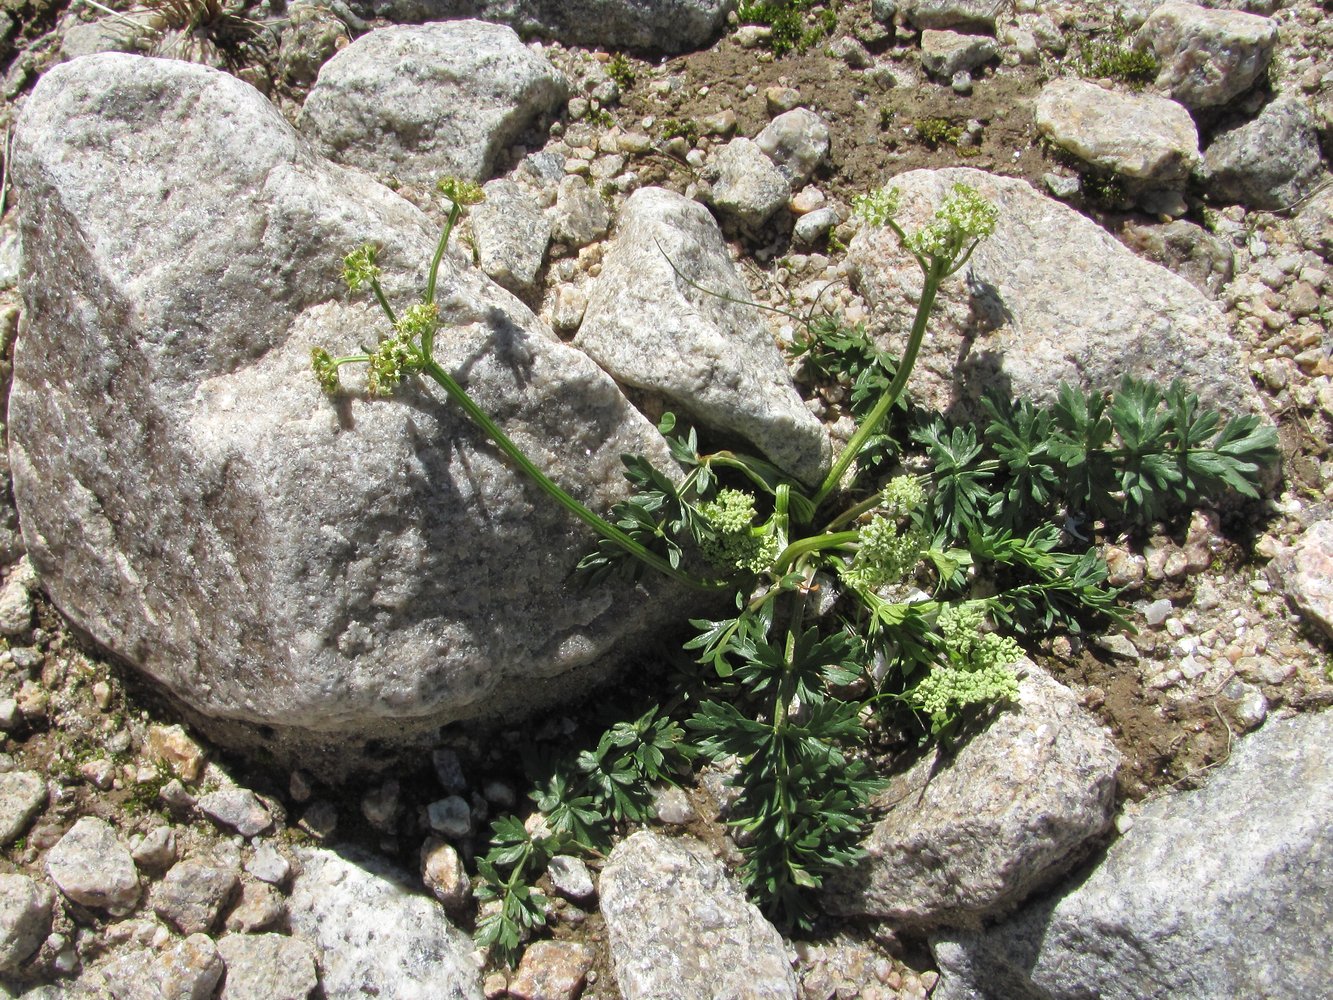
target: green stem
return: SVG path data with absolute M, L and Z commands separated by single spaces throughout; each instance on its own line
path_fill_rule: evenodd
M 860 538 L 860 531 L 845 531 L 843 532 L 824 533 L 800 539 L 788 545 L 780 554 L 774 564 L 774 572 L 780 575 L 789 566 L 802 556 L 821 550 L 838 547 L 857 542 Z
M 823 502 L 838 486 L 842 478 L 867 442 L 875 433 L 900 395 L 915 364 L 937 293 L 950 262 L 939 259 L 932 259 L 926 273 L 923 290 L 906 346 L 893 381 L 851 439 L 813 499 L 816 506 Z
M 432 359 L 426 358 L 422 370 L 444 389 L 449 396 L 533 482 L 559 504 L 598 533 L 622 548 L 645 564 L 678 581 L 699 589 L 715 589 L 717 585 L 701 581 L 673 566 L 664 558 L 648 549 L 614 525 L 597 515 L 565 491 L 533 464 L 522 451 L 494 422 L 451 375 Z
M 370 278 L 370 285 L 373 293 L 379 304 L 392 326 L 397 326 L 397 318 L 384 293 L 378 280 L 374 278 Z
M 441 236 L 438 242 L 430 267 L 424 301 L 427 306 L 433 305 L 439 269 L 452 231 L 461 215 L 462 207 L 457 201 L 451 201 L 451 207 Z M 434 330 L 429 330 L 422 335 L 422 351 L 428 359 L 433 357 Z

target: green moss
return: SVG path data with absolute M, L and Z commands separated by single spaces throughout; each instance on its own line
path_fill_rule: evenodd
M 933 149 L 943 145 L 956 146 L 964 133 L 964 127 L 942 117 L 925 117 L 912 122 L 919 139 Z

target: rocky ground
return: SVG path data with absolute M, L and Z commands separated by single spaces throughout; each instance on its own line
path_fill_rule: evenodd
M 762 29 L 733 24 L 707 49 L 659 59 L 535 40 L 531 45 L 571 81 L 564 109 L 500 150 L 490 172 L 543 194 L 556 216 L 550 250 L 525 272 L 522 255 L 488 259 L 487 216 L 477 213 L 459 234 L 489 272 L 567 339 L 580 329 L 617 215 L 633 190 L 658 185 L 714 206 L 751 297 L 788 312 L 765 314 L 773 338 L 788 345 L 799 332 L 790 314 L 826 307 L 882 333 L 889 325 L 848 249 L 859 236 L 850 200 L 910 169 L 962 166 L 1020 179 L 1067 202 L 1135 253 L 1168 267 L 1221 307 L 1261 407 L 1280 429 L 1282 472 L 1263 504 L 1197 511 L 1179 523 L 1105 541 L 1104 554 L 1140 623 L 1137 633 L 1057 638 L 1028 654 L 1104 724 L 1120 756 L 1117 830 L 1172 792 L 1201 786 L 1246 734 L 1333 702 L 1327 527 L 1333 502 L 1333 368 L 1329 340 L 1333 208 L 1325 169 L 1333 111 L 1333 32 L 1319 3 L 1231 4 L 1272 16 L 1277 45 L 1258 81 L 1194 116 L 1207 139 L 1252 119 L 1273 95 L 1298 101 L 1314 124 L 1311 140 L 1282 140 L 1289 161 L 1260 196 L 1164 175 L 1119 176 L 1061 150 L 1038 132 L 1038 94 L 1054 78 L 1088 78 L 1087 54 L 1122 40 L 1156 5 L 1021 1 L 999 5 L 961 41 L 921 31 L 877 2 L 835 4 L 836 28 L 801 51 L 774 57 Z M 575 745 L 597 725 L 586 705 L 484 734 L 463 732 L 413 769 L 345 785 L 224 753 L 183 729 L 173 706 L 69 627 L 49 604 L 27 559 L 8 498 L 0 536 L 9 568 L 0 595 L 0 847 L 0 990 L 39 996 L 341 997 L 372 983 L 382 996 L 413 996 L 417 963 L 455 961 L 466 971 L 487 963 L 462 932 L 475 919 L 465 873 L 493 815 L 523 806 L 522 750 Z M 666 873 L 648 922 L 688 923 L 703 905 L 726 909 L 713 979 L 745 969 L 738 996 L 922 998 L 940 979 L 923 930 L 888 918 L 830 918 L 813 940 L 781 941 L 727 892 L 723 866 L 738 861 L 706 784 L 659 801 L 657 832 L 691 834 L 710 849 L 697 857 L 637 833 L 605 870 L 601 859 L 552 872 L 551 945 L 533 949 L 517 971 L 486 967 L 486 996 L 610 998 L 652 991 L 651 973 L 613 959 L 615 924 L 646 904 L 624 885 L 637 851 Z M 210 33 L 161 33 L 130 44 L 213 62 L 257 86 L 295 120 L 323 62 L 378 23 L 338 4 L 244 7 L 244 17 L 273 26 L 238 47 Z M 766 215 L 726 193 L 722 150 L 796 108 L 812 109 L 827 128 L 828 155 Z M 110 24 L 94 6 L 8 4 L 4 115 L 12 120 L 36 80 L 62 58 L 109 47 Z M 22 322 L 13 211 L 0 229 L 1 325 L 7 356 Z M 836 386 L 803 385 L 807 410 L 846 439 L 845 392 Z M 406 934 L 389 945 L 337 915 L 374 906 Z M 391 870 L 349 866 L 332 848 L 378 858 L 434 894 L 403 899 Z M 382 177 L 408 198 L 426 203 L 420 180 L 395 167 Z M 649 703 L 661 690 L 647 680 L 617 697 Z M 475 996 L 463 972 L 432 995 Z M 637 939 L 640 958 L 672 943 Z

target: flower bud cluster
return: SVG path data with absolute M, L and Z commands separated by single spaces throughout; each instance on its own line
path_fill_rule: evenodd
M 736 569 L 758 573 L 768 568 L 778 554 L 778 542 L 771 532 L 756 529 L 753 524 L 756 516 L 755 499 L 753 495 L 739 490 L 721 489 L 714 500 L 700 505 L 698 510 L 712 530 L 711 535 L 700 542 L 701 552 L 710 563 L 729 570 Z

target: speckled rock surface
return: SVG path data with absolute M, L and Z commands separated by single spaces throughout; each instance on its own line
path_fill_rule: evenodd
M 969 183 L 1000 208 L 996 232 L 979 246 L 965 270 L 944 283 L 913 377 L 912 394 L 943 410 L 975 407 L 975 400 L 990 388 L 1040 399 L 1053 399 L 1061 381 L 1103 388 L 1115 387 L 1125 373 L 1166 383 L 1182 377 L 1210 404 L 1227 409 L 1257 410 L 1259 404 L 1220 308 L 1185 280 L 1133 254 L 1094 223 L 1022 182 L 966 169 L 906 172 L 892 180 L 903 192 L 900 220 L 909 232 L 926 221 L 954 183 Z M 922 272 L 887 229 L 862 231 L 848 247 L 859 287 L 886 328 L 883 347 L 898 352 L 910 326 Z
M 132 910 L 140 896 L 140 885 L 136 868 L 132 857 L 109 823 L 99 818 L 86 816 L 79 819 L 51 849 L 47 856 L 45 866 L 50 879 L 67 898 L 81 905 L 121 915 Z
M 511 28 L 477 21 L 458 21 L 417 26 L 395 26 L 368 32 L 325 63 L 300 115 L 299 126 L 326 157 L 379 176 L 393 175 L 429 186 L 441 175 L 455 175 L 478 181 L 488 179 L 496 156 L 541 115 L 552 111 L 565 99 L 566 80 L 540 55 L 526 48 Z
M 340 256 L 366 239 L 380 242 L 388 296 L 419 295 L 439 232 L 414 207 L 363 176 L 322 161 L 258 93 L 233 77 L 178 61 L 105 54 L 65 64 L 47 74 L 27 102 L 16 139 L 14 181 L 22 193 L 24 258 L 31 275 L 59 266 L 61 282 L 30 281 L 8 417 L 15 490 L 33 561 L 52 600 L 89 635 L 174 693 L 210 737 L 335 767 L 365 739 L 401 740 L 444 721 L 569 696 L 569 670 L 606 674 L 615 664 L 607 654 L 654 619 L 644 591 L 580 586 L 568 577 L 593 535 L 539 494 L 441 394 L 409 386 L 394 401 L 325 397 L 308 371 L 312 345 L 353 352 L 383 322 L 369 302 L 347 303 L 338 278 Z M 558 343 L 523 305 L 465 264 L 446 259 L 438 291 L 448 335 L 437 340 L 437 354 L 539 465 L 597 510 L 625 494 L 619 455 L 639 452 L 668 467 L 665 442 L 586 355 Z
M 1270 571 L 1302 615 L 1333 637 L 1333 520 L 1319 520 L 1313 524 L 1289 547 L 1283 550 L 1270 565 Z
M 869 857 L 855 868 L 832 878 L 829 904 L 836 912 L 877 917 L 903 928 L 973 925 L 1013 907 L 1069 870 L 1110 824 L 1120 755 L 1103 727 L 1081 707 L 1075 695 L 1029 661 L 1021 661 L 1016 670 L 1023 671 L 1017 704 L 1002 709 L 953 756 L 931 753 L 894 779 L 876 804 L 888 810 L 864 842 Z
M 1284 96 L 1271 101 L 1255 118 L 1220 132 L 1206 148 L 1200 173 L 1202 187 L 1214 201 L 1237 202 L 1252 208 L 1272 210 L 1298 206 L 1305 197 L 1312 195 L 1329 176 L 1323 163 L 1316 119 L 1307 104 L 1298 98 Z
M 1215 771 L 1204 789 L 1160 797 L 1144 807 L 1127 833 L 1086 880 L 983 933 L 945 935 L 933 943 L 942 974 L 937 1000 L 1074 1000 L 1096 995 L 1103 1000 L 1214 1000 L 1219 997 L 1262 996 L 1282 1000 L 1302 1000 L 1326 991 L 1328 955 L 1333 935 L 1333 712 L 1271 722 L 1236 748 L 1229 762 Z
M 1199 161 L 1199 138 L 1193 121 L 1184 106 L 1162 97 L 1149 94 L 1129 94 L 1105 89 L 1083 80 L 1061 78 L 1046 84 L 1036 100 L 1036 129 L 1057 145 L 1095 168 L 1138 181 L 1162 185 L 1182 184 Z
M 643 830 L 615 847 L 602 874 L 600 910 L 607 924 L 617 984 L 626 1000 L 713 1000 L 720 997 L 745 997 L 754 1000 L 795 1000 L 798 987 L 779 934 L 727 878 L 721 865 L 708 856 L 702 844 L 687 838 L 667 838 Z
M 728 256 L 717 225 L 704 207 L 675 193 L 647 187 L 635 193 L 624 205 L 615 240 L 606 252 L 602 273 L 593 288 L 575 343 L 620 381 L 664 396 L 668 402 L 713 427 L 743 436 L 776 464 L 805 481 L 815 482 L 827 468 L 832 453 L 826 431 L 804 406 L 792 383 L 781 355 L 754 309 L 686 285 L 673 267 L 704 288 L 736 298 L 746 298 L 746 290 Z
M 1150 49 L 1159 61 L 1159 71 L 1155 83 L 1156 88 L 1187 107 L 1196 109 L 1223 105 L 1249 88 L 1266 71 L 1278 38 L 1278 26 L 1275 21 L 1241 11 L 1213 10 L 1203 6 L 1172 0 L 1155 8 L 1138 33 L 1139 43 Z
M 330 1000 L 370 995 L 408 1000 L 482 1000 L 478 968 L 471 958 L 472 941 L 449 922 L 439 904 L 421 892 L 419 882 L 383 862 L 362 854 L 340 855 L 326 850 L 308 849 L 297 852 L 302 871 L 294 880 L 287 907 L 292 933 L 315 944 L 321 957 L 321 985 Z

